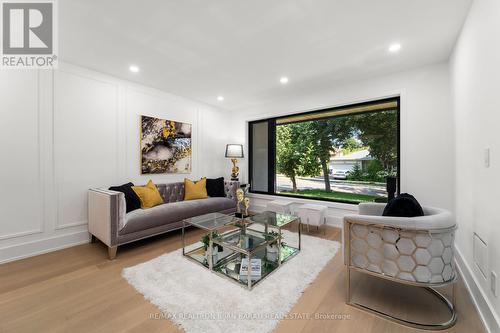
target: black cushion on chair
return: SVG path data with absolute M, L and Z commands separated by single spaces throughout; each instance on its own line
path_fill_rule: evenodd
M 422 208 L 418 201 L 411 195 L 407 193 L 403 193 L 389 201 L 386 206 L 383 212 L 383 216 L 404 217 L 408 217 L 425 216 Z
M 109 188 L 109 190 L 116 191 L 124 193 L 125 197 L 126 205 L 126 213 L 128 213 L 134 210 L 141 208 L 140 200 L 136 193 L 132 190 L 133 183 L 129 182 L 129 183 L 121 185 L 122 186 L 114 186 Z
M 224 179 L 225 178 L 221 177 L 220 178 L 212 179 L 207 179 L 206 182 L 206 187 L 208 196 L 213 197 L 224 197 L 226 196 L 224 188 Z

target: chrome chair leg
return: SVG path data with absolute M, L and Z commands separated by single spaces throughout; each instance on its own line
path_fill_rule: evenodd
M 350 305 L 356 308 L 360 309 L 369 313 L 377 315 L 385 319 L 408 327 L 426 330 L 444 330 L 454 326 L 457 320 L 457 315 L 455 307 L 455 286 L 456 282 L 452 283 L 452 297 L 453 303 L 448 300 L 445 296 L 433 288 L 429 287 L 423 287 L 429 292 L 435 296 L 437 300 L 441 301 L 447 307 L 450 312 L 450 318 L 445 322 L 433 324 L 416 322 L 398 317 L 392 315 L 376 309 L 351 300 L 351 292 L 350 269 L 348 265 L 347 266 L 346 276 L 347 288 L 347 297 L 346 304 Z

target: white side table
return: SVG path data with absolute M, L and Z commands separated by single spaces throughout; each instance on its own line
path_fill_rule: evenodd
M 286 214 L 291 214 L 291 207 L 293 203 L 292 201 L 282 200 L 273 200 L 275 201 L 268 202 L 267 205 L 266 210 L 269 211 Z
M 326 213 L 328 208 L 325 206 L 314 204 L 305 204 L 301 206 L 297 209 L 297 214 L 301 219 L 301 224 L 307 224 L 308 232 L 309 232 L 309 225 L 317 226 L 318 231 L 320 226 L 326 224 Z

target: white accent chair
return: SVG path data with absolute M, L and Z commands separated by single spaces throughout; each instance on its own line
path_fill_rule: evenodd
M 453 293 L 457 274 L 454 261 L 454 236 L 456 228 L 456 224 L 450 212 L 442 209 L 427 207 L 423 207 L 424 216 L 410 218 L 381 216 L 386 204 L 378 203 L 360 203 L 359 208 L 359 215 L 345 215 L 344 220 L 344 260 L 347 272 L 347 304 L 381 316 L 387 319 L 415 328 L 436 330 L 449 328 L 455 324 L 457 317 L 454 305 L 433 288 L 453 284 Z M 352 301 L 350 281 L 351 271 L 356 271 L 400 283 L 425 288 L 448 307 L 451 316 L 447 322 L 437 324 L 419 323 L 400 318 Z

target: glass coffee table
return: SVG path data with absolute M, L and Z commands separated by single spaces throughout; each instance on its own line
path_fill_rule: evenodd
M 182 233 L 182 251 L 183 255 L 207 267 L 212 271 L 213 269 L 212 255 L 213 249 L 213 241 L 214 235 L 217 235 L 218 231 L 228 226 L 237 222 L 234 216 L 217 213 L 210 213 L 183 220 Z M 205 249 L 205 245 L 194 249 L 186 253 L 185 245 L 185 228 L 190 225 L 202 229 L 208 232 L 209 246 Z M 206 256 L 204 252 L 208 253 Z
M 270 212 L 266 212 L 245 218 L 239 218 L 232 215 L 226 215 L 218 213 L 212 213 L 184 220 L 182 231 L 182 252 L 185 257 L 207 268 L 211 271 L 245 287 L 251 289 L 280 267 L 282 263 L 286 262 L 300 252 L 301 225 L 300 218 L 296 216 Z M 185 227 L 190 225 L 208 231 L 208 246 L 202 245 L 186 251 L 185 236 Z M 298 223 L 298 246 L 294 247 L 282 242 L 281 228 L 291 223 Z M 260 265 L 259 275 L 245 274 L 240 274 L 242 264 L 250 263 L 249 267 L 254 264 L 253 260 Z M 276 254 L 268 252 L 269 246 L 277 246 L 278 250 Z M 255 224 L 264 226 L 262 227 L 249 227 Z M 222 229 L 230 229 L 220 233 Z M 270 232 L 275 230 L 279 232 Z
M 252 223 L 259 224 L 264 226 L 264 231 L 267 235 L 270 227 L 272 229 L 274 228 L 278 230 L 279 238 L 278 246 L 280 249 L 279 253 L 280 255 L 280 259 L 279 264 L 280 264 L 288 260 L 299 252 L 301 248 L 301 221 L 299 217 L 292 215 L 273 212 L 269 211 L 264 212 L 250 217 L 247 219 Z M 284 227 L 294 223 L 298 223 L 298 245 L 299 246 L 295 247 L 282 243 L 281 238 L 282 233 L 281 231 Z

